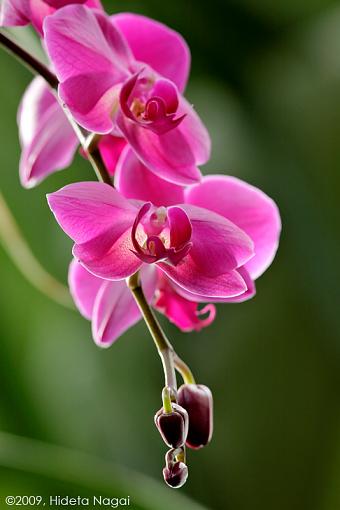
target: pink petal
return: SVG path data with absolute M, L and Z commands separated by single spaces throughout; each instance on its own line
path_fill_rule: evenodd
M 123 150 L 127 146 L 126 141 L 122 138 L 111 135 L 106 135 L 101 138 L 98 146 L 106 167 L 110 174 L 110 175 L 114 175 L 116 170 L 117 164 Z M 128 196 L 125 197 L 129 198 Z
M 239 267 L 236 271 L 240 274 L 244 281 L 246 285 L 247 289 L 241 294 L 237 296 L 224 298 L 213 298 L 209 296 L 200 295 L 189 292 L 183 288 L 173 282 L 172 285 L 177 293 L 187 300 L 192 301 L 198 303 L 205 303 L 211 301 L 215 303 L 236 303 L 245 301 L 251 299 L 256 293 L 255 283 L 254 282 L 245 268 L 246 267 Z
M 28 24 L 30 21 L 30 11 L 29 2 L 26 0 L 2 0 L 0 7 L 0 26 L 22 26 Z
M 177 249 L 183 246 L 188 243 L 191 239 L 192 233 L 192 226 L 190 221 L 186 213 L 179 207 L 173 206 L 168 209 L 167 214 L 169 222 L 170 236 L 170 246 Z
M 187 332 L 195 330 L 195 331 L 199 331 L 213 322 L 216 312 L 214 305 L 208 305 L 202 309 L 198 310 L 198 304 L 187 299 L 178 294 L 169 279 L 167 278 L 160 271 L 160 276 L 157 291 L 156 298 L 153 305 L 156 309 L 162 313 L 181 330 Z M 201 316 L 208 314 L 205 318 Z
M 93 314 L 92 330 L 95 342 L 102 347 L 108 347 L 130 327 L 140 320 L 141 314 L 136 304 L 132 294 L 124 281 L 110 282 L 105 280 L 96 298 Z M 154 294 L 156 282 L 154 269 L 150 266 L 141 270 L 141 280 L 144 293 L 148 301 L 150 302 Z
M 69 268 L 68 280 L 71 294 L 77 307 L 82 315 L 86 318 L 90 320 L 92 319 L 93 311 L 95 300 L 100 288 L 105 281 L 91 274 L 77 261 L 73 259 Z
M 59 85 L 59 94 L 63 103 L 65 103 L 79 124 L 89 131 L 104 134 L 110 133 L 114 126 L 112 118 L 113 109 L 118 97 L 119 85 L 117 88 L 115 77 L 112 73 L 104 72 L 79 75 L 71 77 Z
M 115 177 L 115 186 L 125 197 L 137 199 L 144 201 L 149 201 L 158 206 L 169 206 L 184 202 L 184 188 L 160 178 L 148 170 L 146 166 L 141 163 L 128 145 L 122 153 L 117 165 Z
M 190 257 L 201 273 L 212 277 L 223 274 L 244 265 L 254 254 L 252 240 L 239 228 L 225 218 L 211 211 L 187 204 L 180 206 L 188 214 L 192 227 L 192 232 L 191 241 L 193 245 L 190 251 Z
M 161 135 L 157 134 L 133 121 L 119 112 L 117 118 L 117 125 L 141 161 L 146 166 L 159 177 L 179 185 L 191 184 L 200 180 L 200 173 L 196 165 L 205 163 L 209 159 L 210 151 L 210 139 L 206 129 L 197 115 L 187 102 L 181 97 L 177 116 L 187 115 L 176 128 Z
M 33 187 L 48 175 L 58 170 L 68 167 L 72 161 L 78 145 L 78 140 L 63 111 L 56 99 L 42 78 L 37 77 L 32 82 L 24 94 L 18 113 L 18 121 L 22 152 L 20 163 L 20 176 L 22 185 L 26 187 Z
M 245 265 L 253 279 L 259 277 L 271 263 L 277 250 L 281 226 L 279 211 L 275 203 L 260 190 L 234 177 L 216 175 L 205 177 L 201 184 L 189 188 L 186 192 L 186 201 L 199 206 L 204 207 L 224 216 L 234 223 L 248 234 L 254 242 L 255 256 Z
M 78 244 L 93 240 L 100 236 L 109 232 L 112 239 L 117 239 L 132 225 L 137 213 L 137 209 L 109 185 L 97 182 L 85 182 L 79 183 L 71 184 L 54 193 L 48 195 L 48 202 L 50 207 L 62 229 Z
M 54 8 L 50 6 L 42 0 L 26 0 L 30 5 L 30 20 L 32 24 L 37 31 L 42 37 L 43 31 L 42 27 L 45 17 L 50 15 L 54 12 Z
M 47 4 L 57 9 L 58 8 L 60 8 L 70 4 L 83 4 L 87 1 L 85 0 L 44 0 Z
M 60 83 L 60 95 L 71 111 L 76 120 L 86 129 L 103 133 L 109 132 L 112 127 L 112 118 L 117 101 L 117 92 L 115 86 L 126 80 L 130 73 L 129 68 L 134 62 L 130 49 L 118 30 L 114 27 L 109 18 L 99 11 L 89 9 L 82 5 L 69 5 L 57 11 L 54 15 L 47 17 L 44 23 L 44 29 L 46 46 Z
M 110 19 L 102 13 L 87 8 L 81 5 L 70 5 L 60 10 L 56 11 L 54 15 L 47 18 L 44 23 L 45 40 L 48 52 L 60 81 L 64 82 L 68 78 L 92 72 L 112 72 L 117 75 L 128 77 L 127 67 L 132 63 L 132 56 L 126 43 L 116 28 L 110 23 Z
M 133 253 L 133 246 L 131 238 L 131 228 L 127 227 L 122 218 L 120 222 L 111 229 L 85 243 L 75 245 L 73 249 L 73 254 L 89 271 L 97 276 L 110 280 L 121 280 L 130 276 L 140 269 L 142 265 L 142 261 Z
M 164 263 L 157 263 L 157 266 L 172 280 L 178 285 L 191 293 L 203 296 L 209 300 L 212 298 L 219 298 L 234 297 L 243 294 L 247 289 L 247 285 L 236 269 L 214 277 L 202 273 L 193 260 L 189 253 L 178 266 L 174 267 Z
M 173 81 L 181 92 L 184 90 L 188 78 L 190 67 L 190 52 L 188 47 L 181 35 L 162 24 L 149 18 L 139 15 L 127 13 L 122 13 L 111 17 L 112 21 L 120 30 L 127 40 L 136 60 L 143 62 L 149 65 L 161 75 Z

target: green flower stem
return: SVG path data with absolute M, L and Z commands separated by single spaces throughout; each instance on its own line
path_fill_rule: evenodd
M 174 363 L 174 349 L 167 338 L 154 314 L 145 297 L 140 283 L 139 274 L 138 272 L 127 279 L 127 284 L 133 295 L 156 346 L 162 361 L 165 377 L 165 385 L 176 392 L 177 386 Z
M 195 384 L 195 380 L 192 372 L 187 364 L 175 353 L 174 356 L 174 362 L 176 370 L 180 373 L 183 379 L 185 384 Z

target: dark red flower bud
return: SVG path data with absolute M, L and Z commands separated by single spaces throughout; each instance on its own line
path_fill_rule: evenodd
M 173 488 L 178 488 L 182 487 L 185 483 L 187 479 L 188 475 L 188 469 L 186 465 L 182 462 L 175 462 L 175 463 L 163 469 L 163 476 L 166 484 Z
M 165 413 L 163 407 L 155 414 L 155 423 L 165 443 L 172 448 L 178 448 L 184 444 L 187 437 L 189 420 L 187 411 L 180 406 L 174 403 L 171 404 L 173 411 L 170 413 Z
M 189 418 L 189 429 L 186 444 L 189 448 L 198 449 L 206 445 L 211 440 L 213 429 L 213 400 L 211 392 L 209 388 L 203 385 L 189 384 L 183 384 L 178 391 L 178 403 L 188 412 Z

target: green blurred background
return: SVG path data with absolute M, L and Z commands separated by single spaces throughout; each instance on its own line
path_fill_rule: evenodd
M 339 297 L 340 71 L 340 2 L 324 0 L 171 0 L 111 1 L 105 1 L 108 12 L 127 10 L 142 13 L 163 21 L 181 32 L 191 46 L 193 61 L 191 78 L 187 93 L 209 128 L 213 139 L 213 156 L 204 173 L 230 173 L 257 185 L 276 200 L 282 213 L 283 229 L 280 248 L 274 264 L 257 283 L 258 295 L 247 304 L 219 306 L 215 324 L 200 333 L 182 334 L 167 322 L 162 323 L 178 351 L 191 366 L 199 381 L 210 386 L 215 396 L 215 430 L 212 443 L 202 451 L 189 453 L 190 479 L 180 492 L 162 487 L 161 472 L 165 450 L 153 424 L 153 413 L 159 408 L 162 379 L 160 360 L 142 322 L 127 333 L 110 350 L 98 350 L 91 338 L 90 325 L 76 312 L 68 311 L 35 290 L 16 269 L 4 250 L 0 246 L 0 385 L 0 508 L 7 508 L 2 497 L 11 494 L 131 496 L 133 509 L 164 510 L 168 508 L 230 510 L 334 510 L 340 509 L 339 355 L 340 345 Z M 94 178 L 87 163 L 78 155 L 70 169 L 53 176 L 33 191 L 21 189 L 18 179 L 19 149 L 15 116 L 18 103 L 31 74 L 2 51 L 0 55 L 0 99 L 1 189 L 37 259 L 61 281 L 66 281 L 71 245 L 48 211 L 44 195 L 70 182 Z

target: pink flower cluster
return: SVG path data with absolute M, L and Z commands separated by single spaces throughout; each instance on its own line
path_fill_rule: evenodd
M 81 313 L 92 321 L 93 338 L 98 345 L 108 346 L 140 319 L 141 315 L 124 280 L 140 270 L 142 289 L 150 305 L 165 315 L 183 331 L 199 330 L 214 321 L 216 302 L 238 302 L 251 298 L 255 293 L 255 281 L 270 265 L 276 253 L 281 226 L 279 212 L 274 202 L 260 190 L 238 179 L 223 175 L 202 177 L 199 168 L 210 158 L 210 138 L 207 130 L 192 106 L 183 96 L 190 70 L 190 53 L 187 45 L 179 34 L 160 23 L 143 16 L 125 13 L 107 16 L 97 0 L 4 0 L 1 9 L 2 25 L 21 25 L 31 22 L 43 38 L 51 64 L 59 81 L 59 97 L 83 130 L 101 135 L 99 148 L 115 187 L 98 182 L 73 183 L 48 196 L 49 205 L 61 227 L 74 241 L 74 259 L 70 266 L 69 281 L 72 296 Z M 79 144 L 60 105 L 41 78 L 35 78 L 23 97 L 18 116 L 21 146 L 20 176 L 23 186 L 32 187 L 51 173 L 70 165 Z

